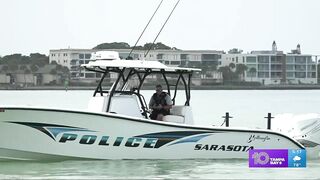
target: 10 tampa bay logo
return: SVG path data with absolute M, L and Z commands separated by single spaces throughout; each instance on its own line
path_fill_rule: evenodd
M 53 124 L 42 123 L 24 122 L 8 122 L 11 123 L 27 126 L 38 130 L 45 134 L 53 140 L 59 143 L 76 143 L 84 145 L 93 145 L 93 144 L 101 146 L 119 146 L 132 147 L 155 148 L 159 148 L 167 144 L 170 145 L 185 143 L 193 143 L 198 141 L 203 138 L 211 135 L 216 132 L 208 131 L 175 131 L 154 133 L 144 134 L 131 137 L 116 136 L 104 135 L 99 135 L 102 133 L 84 128 L 69 126 Z

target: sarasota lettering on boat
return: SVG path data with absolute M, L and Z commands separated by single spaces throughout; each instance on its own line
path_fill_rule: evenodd
M 212 151 L 239 151 L 246 152 L 250 150 L 250 149 L 254 149 L 254 147 L 252 146 L 233 145 L 215 145 L 203 144 L 205 145 L 201 144 L 196 144 L 194 150 L 204 150 L 209 151 L 207 150 Z

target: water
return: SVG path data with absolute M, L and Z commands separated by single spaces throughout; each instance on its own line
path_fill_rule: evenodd
M 74 161 L 52 162 L 0 162 L 0 179 L 6 178 L 21 179 L 52 179 L 56 178 L 61 179 L 69 178 L 76 179 L 124 179 L 128 178 L 141 179 L 149 179 L 153 178 L 164 179 L 186 178 L 189 179 L 238 179 L 236 178 L 246 179 L 320 179 L 320 160 L 307 160 L 307 168 L 293 169 L 295 168 L 277 169 L 256 169 L 248 168 L 248 160 L 107 160 L 105 161 Z M 276 117 L 273 121 L 274 124 L 279 123 L 287 124 L 290 119 L 283 118 L 287 115 L 294 116 L 308 116 L 312 113 L 317 113 L 320 106 L 320 90 L 309 90 L 305 91 L 293 90 L 232 90 L 205 91 L 201 90 L 192 92 L 191 102 L 196 123 L 201 125 L 210 126 L 215 125 L 220 126 L 223 121 L 222 117 L 227 111 L 234 117 L 230 122 L 231 126 L 251 127 L 266 128 L 266 122 L 265 117 L 269 111 Z M 49 107 L 73 109 L 85 109 L 93 91 L 0 91 L 0 105 L 16 105 Z M 147 101 L 154 91 L 143 91 Z M 178 101 L 178 103 L 183 103 L 183 101 Z

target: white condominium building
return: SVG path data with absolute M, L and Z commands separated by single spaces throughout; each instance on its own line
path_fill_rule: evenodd
M 273 49 L 270 51 L 252 51 L 251 53 L 243 54 L 240 53 L 236 54 L 223 54 L 221 60 L 219 60 L 219 66 L 229 66 L 231 62 L 236 65 L 237 64 L 245 64 L 247 68 L 245 72 L 244 81 L 251 81 L 260 82 L 265 85 L 272 84 L 317 84 L 317 62 L 320 58 L 316 56 L 305 54 L 301 54 L 300 45 L 297 46 L 297 49 L 291 51 L 291 53 L 285 54 L 281 51 L 277 51 L 275 47 L 275 41 L 273 44 Z

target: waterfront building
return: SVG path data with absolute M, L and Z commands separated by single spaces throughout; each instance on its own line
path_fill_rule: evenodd
M 272 50 L 253 51 L 249 53 L 222 54 L 222 58 L 219 60 L 219 67 L 223 66 L 227 66 L 231 63 L 238 64 L 245 64 L 247 68 L 244 77 L 244 81 L 252 81 L 259 82 L 266 85 L 275 84 L 317 84 L 317 57 L 312 55 L 306 54 L 301 54 L 300 46 L 298 43 L 297 49 L 293 50 L 289 53 L 286 54 L 282 51 L 278 51 L 275 41 L 272 45 Z
M 134 59 L 142 59 L 158 61 L 163 63 L 169 66 L 190 67 L 195 67 L 204 69 L 204 71 L 208 71 L 208 73 L 200 74 L 199 77 L 212 79 L 213 81 L 222 82 L 222 76 L 217 72 L 212 72 L 212 70 L 215 70 L 218 65 L 219 60 L 224 52 L 223 51 L 209 50 L 186 50 L 170 49 L 168 50 L 153 50 L 145 57 L 145 50 L 134 50 L 130 56 Z M 100 78 L 101 74 L 97 74 L 80 68 L 80 65 L 89 62 L 91 57 L 91 53 L 102 50 L 92 49 L 59 49 L 57 50 L 50 50 L 49 55 L 49 63 L 54 61 L 64 66 L 68 67 L 70 71 L 70 75 L 71 79 L 76 80 L 88 81 L 89 82 Z M 130 53 L 131 49 L 107 49 L 113 51 L 118 51 L 121 59 L 126 59 Z
M 218 68 L 224 66 L 229 66 L 231 62 L 235 65 L 239 64 L 243 64 L 248 68 L 240 78 L 242 81 L 253 82 L 259 82 L 264 85 L 281 84 L 317 84 L 317 57 L 307 54 L 301 54 L 301 48 L 298 43 L 297 48 L 286 54 L 282 51 L 279 51 L 275 42 L 273 42 L 271 50 L 255 50 L 248 53 L 244 53 L 237 49 L 233 49 L 226 53 L 224 51 L 208 50 L 180 50 L 176 49 L 162 50 L 151 50 L 145 58 L 145 50 L 134 50 L 130 56 L 134 59 L 144 59 L 148 60 L 159 61 L 169 66 L 190 67 L 201 68 L 203 72 L 196 74 L 194 80 L 195 84 L 203 84 L 222 83 L 223 81 L 222 73 L 217 71 Z M 92 49 L 60 49 L 56 50 L 50 50 L 49 57 L 49 62 L 55 61 L 57 63 L 68 67 L 70 71 L 70 76 L 72 80 L 80 80 L 83 82 L 93 82 L 100 78 L 101 75 L 80 68 L 80 64 L 88 63 L 91 59 L 91 53 L 102 50 Z M 106 50 L 117 51 L 122 59 L 126 59 L 132 49 L 108 49 Z

